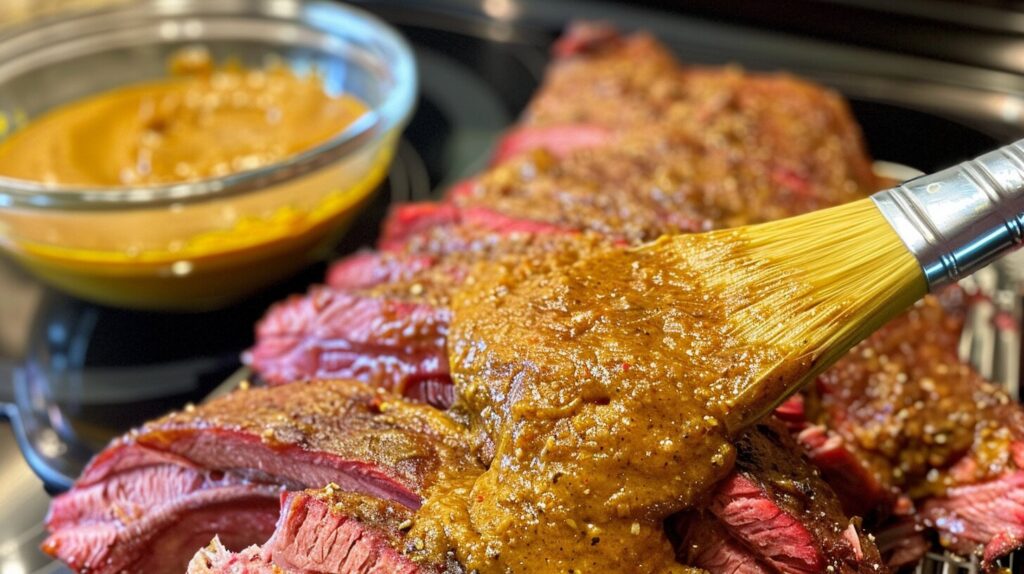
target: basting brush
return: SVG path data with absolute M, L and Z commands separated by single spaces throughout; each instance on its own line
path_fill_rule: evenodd
M 1021 244 L 1024 233 L 1024 139 L 951 168 L 906 182 L 860 201 L 774 222 L 691 236 L 664 238 L 650 247 L 672 251 L 704 269 L 710 286 L 743 304 L 735 308 L 729 323 L 734 340 L 769 344 L 784 351 L 777 360 L 734 390 L 724 415 L 726 425 L 734 432 L 764 417 L 783 400 L 827 368 L 884 323 L 898 315 L 927 293 L 964 278 Z
M 452 549 L 465 569 L 487 572 L 618 571 L 627 563 L 634 572 L 681 572 L 663 528 L 666 517 L 705 501 L 712 487 L 729 472 L 735 452 L 730 442 L 882 324 L 928 292 L 973 271 L 1021 242 L 1024 205 L 1024 148 L 1013 146 L 879 193 L 866 200 L 778 222 L 703 234 L 669 236 L 632 249 L 597 249 L 564 266 L 525 265 L 529 276 L 496 266 L 478 268 L 453 298 L 447 349 L 460 410 L 467 415 L 473 433 L 483 437 L 488 468 L 452 490 L 429 495 L 409 534 L 438 562 Z M 602 532 L 597 548 L 589 532 Z

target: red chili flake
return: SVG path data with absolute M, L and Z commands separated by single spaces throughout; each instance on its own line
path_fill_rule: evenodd
M 631 367 L 631 364 L 627 362 L 623 362 L 621 366 L 622 370 L 625 371 L 629 371 Z
M 484 500 L 484 496 L 479 494 L 476 496 L 476 500 L 478 503 L 482 503 Z

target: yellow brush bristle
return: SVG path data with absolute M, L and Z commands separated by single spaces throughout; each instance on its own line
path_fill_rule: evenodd
M 677 255 L 705 270 L 710 286 L 724 295 L 723 300 L 732 301 L 729 322 L 735 340 L 780 349 L 778 363 L 753 377 L 744 388 L 736 389 L 726 418 L 729 428 L 742 428 L 770 412 L 779 402 L 843 356 L 850 348 L 923 296 L 928 289 L 920 266 L 873 203 L 868 199 L 771 223 L 692 236 L 679 236 L 658 241 L 662 248 L 670 244 Z

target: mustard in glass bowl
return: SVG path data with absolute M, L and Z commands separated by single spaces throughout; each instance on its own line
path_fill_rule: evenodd
M 224 305 L 288 275 L 315 259 L 344 232 L 382 180 L 415 100 L 417 74 L 410 48 L 396 31 L 366 12 L 337 4 L 296 0 L 252 1 L 150 0 L 85 12 L 59 13 L 4 32 L 0 43 L 0 248 L 41 278 L 70 293 L 104 304 L 151 309 L 204 309 Z

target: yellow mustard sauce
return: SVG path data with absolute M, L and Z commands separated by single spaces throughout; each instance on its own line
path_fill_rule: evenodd
M 0 144 L 0 175 L 59 186 L 120 190 L 214 178 L 270 165 L 327 142 L 367 112 L 367 106 L 354 96 L 328 94 L 318 74 L 299 75 L 282 64 L 252 70 L 234 64 L 215 68 L 206 52 L 192 49 L 172 59 L 170 78 L 114 89 L 63 106 L 29 122 Z M 324 167 L 321 172 L 265 190 L 206 202 L 113 212 L 42 213 L 20 222 L 16 213 L 4 223 L 12 252 L 39 275 L 65 289 L 96 300 L 132 306 L 187 307 L 215 305 L 289 273 L 307 260 L 306 253 L 330 241 L 385 175 L 392 148 L 386 144 L 372 154 L 351 161 L 357 165 Z M 40 234 L 22 233 L 31 225 L 49 225 L 56 240 L 31 240 Z M 147 237 L 137 245 L 126 244 L 126 238 Z
M 171 61 L 173 77 L 115 89 L 63 106 L 31 122 L 0 145 L 0 175 L 54 184 L 99 187 L 141 186 L 195 181 L 262 167 L 322 144 L 368 111 L 364 103 L 350 95 L 331 96 L 325 92 L 321 78 L 314 74 L 300 76 L 281 64 L 261 69 L 246 69 L 234 64 L 215 69 L 205 52 L 188 51 Z
M 732 321 L 751 296 L 746 290 L 726 291 L 707 280 L 724 259 L 715 254 L 717 247 L 696 235 L 668 238 L 638 249 L 595 252 L 568 266 L 522 275 L 490 266 L 478 273 L 454 298 L 449 350 L 453 376 L 461 402 L 456 408 L 467 413 L 487 470 L 438 484 L 429 492 L 408 533 L 411 557 L 426 564 L 443 563 L 451 554 L 470 572 L 501 574 L 630 572 L 652 574 L 693 572 L 678 562 L 663 525 L 667 517 L 703 501 L 715 483 L 731 470 L 735 454 L 724 415 L 762 400 L 747 391 L 772 387 L 760 380 L 769 372 L 785 372 L 787 380 L 797 380 L 808 365 L 777 367 L 790 348 L 737 336 Z

